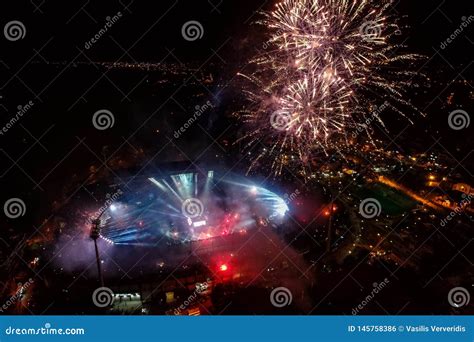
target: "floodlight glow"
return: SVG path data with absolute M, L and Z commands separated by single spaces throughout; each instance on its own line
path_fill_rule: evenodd
M 219 236 L 225 236 L 237 233 L 244 234 L 248 230 L 256 227 L 258 219 L 271 217 L 273 226 L 282 224 L 289 209 L 287 203 L 273 191 L 244 179 L 231 176 L 220 178 L 211 170 L 204 173 L 191 172 L 174 174 L 159 178 L 147 177 L 145 181 L 136 178 L 130 185 L 133 190 L 123 195 L 120 202 L 111 203 L 104 216 L 105 220 L 101 225 L 101 234 L 116 245 L 128 244 L 156 246 L 160 241 L 165 241 L 164 236 L 170 239 L 185 242 L 203 240 Z M 191 218 L 183 214 L 183 200 L 190 198 L 198 199 L 206 209 L 205 215 Z
M 280 216 L 284 216 L 289 209 L 287 205 L 283 200 L 279 199 L 278 204 L 277 202 L 275 210 Z

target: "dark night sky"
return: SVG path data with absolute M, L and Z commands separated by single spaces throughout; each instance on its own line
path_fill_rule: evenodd
M 115 25 L 111 34 L 123 48 L 127 48 L 135 43 L 136 39 L 149 29 L 147 35 L 130 51 L 130 55 L 137 60 L 159 60 L 164 52 L 164 47 L 177 50 L 177 57 L 184 60 L 197 60 L 208 57 L 206 50 L 230 37 L 237 39 L 254 36 L 255 26 L 251 25 L 255 9 L 272 9 L 273 1 L 213 1 L 208 1 L 158 1 L 146 3 L 135 1 L 68 2 L 58 1 L 45 1 L 40 5 L 40 1 L 11 1 L 2 3 L 3 23 L 14 18 L 23 22 L 27 27 L 27 35 L 19 45 L 2 41 L 2 57 L 7 60 L 14 58 L 21 66 L 28 58 L 32 47 L 38 48 L 52 37 L 54 38 L 42 54 L 48 60 L 70 60 L 76 52 L 76 47 L 82 47 L 84 42 L 95 33 L 103 20 L 121 10 L 124 14 L 120 25 Z M 461 17 L 472 15 L 472 4 L 468 1 L 426 1 L 398 1 L 393 13 L 401 16 L 408 15 L 406 21 L 411 27 L 409 34 L 411 47 L 428 54 L 453 32 L 460 25 Z M 183 40 L 180 34 L 181 24 L 188 20 L 197 20 L 202 23 L 205 29 L 204 37 L 192 47 Z M 464 63 L 470 61 L 470 57 L 467 53 L 466 37 L 460 37 L 445 53 L 452 63 Z M 117 47 L 110 39 L 105 39 L 88 53 L 91 59 L 117 59 Z M 472 35 L 472 28 L 466 31 L 465 36 Z M 236 44 L 232 46 L 235 53 L 239 46 Z M 161 20 L 151 27 L 161 16 Z M 35 9 L 34 2 L 40 7 Z

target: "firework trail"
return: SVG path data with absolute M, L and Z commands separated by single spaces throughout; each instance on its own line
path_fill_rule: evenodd
M 257 23 L 265 26 L 270 33 L 266 51 L 251 60 L 249 64 L 251 72 L 240 75 L 247 81 L 243 91 L 250 105 L 236 114 L 251 128 L 238 142 L 245 142 L 246 147 L 262 146 L 253 161 L 251 169 L 261 163 L 262 158 L 271 157 L 274 174 L 279 174 L 283 166 L 293 163 L 304 164 L 320 153 L 328 155 L 335 150 L 339 151 L 356 146 L 355 132 L 363 131 L 370 142 L 374 142 L 368 122 L 377 121 L 381 127 L 387 130 L 377 109 L 383 104 L 383 108 L 409 119 L 404 113 L 420 113 L 404 98 L 408 89 L 417 86 L 413 80 L 419 74 L 410 70 L 415 62 L 421 59 L 420 55 L 400 53 L 401 46 L 390 42 L 401 33 L 395 19 L 388 14 L 393 0 L 373 2 L 365 0 L 284 0 L 271 12 L 264 12 L 262 20 Z

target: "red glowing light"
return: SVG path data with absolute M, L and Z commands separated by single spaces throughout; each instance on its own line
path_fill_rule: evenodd
M 322 212 L 323 215 L 327 217 L 330 216 L 331 216 L 331 212 L 336 212 L 338 208 L 337 207 L 335 204 L 332 204 L 332 207 L 331 205 L 327 207 L 326 206 Z
M 228 266 L 226 264 L 222 264 L 221 266 L 220 264 L 219 270 L 223 272 L 227 271 L 228 270 Z

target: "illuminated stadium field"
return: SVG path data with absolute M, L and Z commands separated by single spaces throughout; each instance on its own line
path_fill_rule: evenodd
M 237 233 L 243 234 L 260 223 L 280 224 L 289 208 L 284 200 L 271 191 L 251 183 L 247 179 L 243 181 L 236 177 L 218 177 L 213 170 L 204 174 L 195 172 L 175 174 L 161 178 L 148 177 L 133 183 L 133 190 L 124 191 L 101 215 L 101 238 L 110 243 L 117 245 L 135 245 L 152 246 L 164 241 L 185 242 L 202 240 Z

